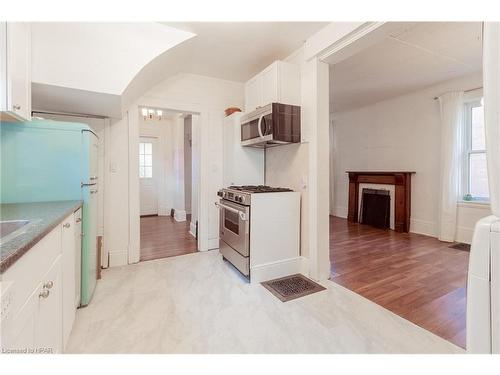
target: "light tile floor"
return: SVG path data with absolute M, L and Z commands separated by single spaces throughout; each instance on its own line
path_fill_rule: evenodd
M 362 297 L 330 281 L 322 282 L 328 289 L 284 304 L 259 284 L 253 285 L 246 283 L 227 263 L 223 262 L 217 250 L 158 260 L 105 270 L 89 306 L 78 310 L 75 324 L 66 351 L 70 353 L 464 353 L 462 349 L 421 328 Z

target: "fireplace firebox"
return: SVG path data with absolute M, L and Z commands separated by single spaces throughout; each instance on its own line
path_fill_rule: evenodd
M 363 188 L 362 190 L 361 207 L 360 212 L 361 214 L 360 223 L 371 225 L 378 228 L 387 229 L 390 227 L 390 193 L 388 190 Z
M 353 222 L 358 222 L 359 218 L 358 204 L 359 196 L 359 183 L 391 185 L 395 185 L 394 208 L 394 228 L 396 232 L 409 232 L 410 226 L 411 200 L 411 176 L 416 172 L 406 171 L 388 172 L 368 171 L 364 172 L 348 171 L 349 179 L 348 217 L 348 221 Z

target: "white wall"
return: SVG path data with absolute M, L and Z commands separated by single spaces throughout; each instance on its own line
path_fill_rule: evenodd
M 333 114 L 333 174 L 331 183 L 334 199 L 331 211 L 335 216 L 346 217 L 348 202 L 348 178 L 345 172 L 349 170 L 406 170 L 417 172 L 412 178 L 412 206 L 410 231 L 435 236 L 437 231 L 439 178 L 440 122 L 439 104 L 432 98 L 450 90 L 466 90 L 481 86 L 482 80 L 481 73 L 453 80 L 416 92 L 350 111 Z M 475 205 L 459 204 L 457 241 L 470 242 L 474 223 L 478 218 L 489 215 L 489 207 Z
M 174 194 L 173 207 L 175 211 L 175 219 L 178 221 L 185 221 L 186 214 L 185 209 L 185 182 L 184 137 L 184 118 L 179 116 L 178 115 L 174 122 L 172 139 L 173 137 L 173 163 L 172 167 L 174 175 L 173 184 L 174 182 Z
M 191 116 L 187 116 L 184 120 L 184 176 L 185 198 L 185 209 L 187 214 L 191 214 L 192 200 L 192 143 L 192 120 Z
M 127 264 L 127 260 L 129 243 L 129 212 L 128 155 L 128 119 L 126 115 L 122 120 L 111 120 L 109 128 L 109 142 L 106 151 L 106 159 L 109 164 L 105 166 L 108 172 L 105 184 L 108 192 L 104 202 L 104 224 L 105 252 L 109 253 L 110 261 L 108 265 Z

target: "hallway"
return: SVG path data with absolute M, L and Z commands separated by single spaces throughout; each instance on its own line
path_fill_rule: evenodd
M 145 261 L 182 255 L 193 253 L 197 252 L 197 245 L 196 240 L 189 232 L 189 219 L 183 222 L 177 222 L 170 216 L 146 216 L 140 218 L 140 238 L 141 250 L 140 261 Z

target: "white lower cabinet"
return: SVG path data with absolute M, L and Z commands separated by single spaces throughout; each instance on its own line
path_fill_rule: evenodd
M 36 312 L 35 320 L 35 348 L 42 353 L 58 353 L 62 352 L 63 345 L 62 340 L 62 308 L 63 304 L 62 293 L 63 287 L 62 283 L 61 260 L 61 254 L 54 263 L 42 282 L 39 286 L 35 294 L 38 299 L 38 304 Z
M 76 247 L 75 234 L 75 217 L 73 213 L 42 239 L 2 274 L 2 303 L 9 303 L 2 311 L 1 332 L 1 344 L 2 352 L 41 353 L 58 353 L 63 352 L 74 322 L 76 308 L 75 303 L 75 285 L 76 281 L 75 270 Z

